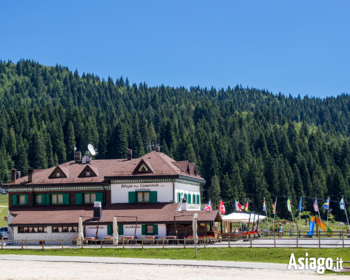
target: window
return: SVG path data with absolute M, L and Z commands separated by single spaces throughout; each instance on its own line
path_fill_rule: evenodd
M 188 194 L 188 204 L 191 204 L 191 194 Z
M 42 204 L 42 195 L 41 194 L 39 195 L 35 195 L 35 204 Z
M 47 231 L 47 227 L 18 227 L 18 233 L 46 233 Z
M 181 193 L 177 193 L 177 202 L 181 202 Z
M 19 205 L 24 205 L 25 203 L 25 195 L 19 195 L 18 197 L 18 201 Z
M 141 172 L 147 172 L 148 170 L 144 164 L 139 170 Z
M 197 204 L 200 204 L 200 198 L 198 194 L 197 196 L 197 202 L 196 200 Z
M 86 171 L 86 176 L 90 176 L 90 172 L 88 171 Z
M 154 229 L 153 225 L 147 225 L 146 230 L 146 234 L 153 234 L 154 233 Z
M 56 177 L 60 177 L 60 173 L 58 171 L 56 174 Z
M 196 197 L 194 193 L 193 196 L 193 204 L 196 204 Z
M 61 227 L 52 227 L 52 232 L 55 233 L 60 233 L 64 232 L 62 233 L 73 232 L 78 232 L 78 228 L 76 227 L 69 227 L 65 226 L 63 227 L 59 226 Z
M 63 204 L 63 195 L 61 194 L 51 194 L 51 203 L 54 204 Z
M 96 193 L 84 193 L 84 202 L 85 204 L 94 203 L 96 200 Z
M 185 192 L 184 197 L 186 201 L 187 202 L 188 202 L 187 198 L 187 194 Z
M 150 202 L 150 193 L 148 192 L 137 192 L 137 202 Z

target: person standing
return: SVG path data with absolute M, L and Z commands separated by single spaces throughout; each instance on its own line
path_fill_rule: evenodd
M 279 237 L 282 238 L 283 232 L 283 228 L 280 222 L 279 225 L 278 229 L 279 235 Z

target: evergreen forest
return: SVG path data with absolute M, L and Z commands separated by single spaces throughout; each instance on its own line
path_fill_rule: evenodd
M 10 181 L 10 170 L 15 167 L 25 177 L 30 166 L 40 170 L 73 160 L 74 144 L 80 151 L 85 152 L 89 143 L 98 149 L 97 159 L 126 158 L 127 149 L 132 148 L 134 157 L 142 156 L 150 150 L 150 142 L 160 143 L 161 151 L 178 161 L 187 160 L 197 163 L 197 171 L 206 181 L 202 191 L 202 203 L 206 203 L 210 198 L 215 209 L 222 198 L 228 213 L 234 211 L 235 199 L 243 205 L 249 197 L 249 209 L 261 213 L 264 197 L 270 216 L 273 202 L 278 198 L 277 216 L 291 220 L 290 214 L 287 209 L 287 196 L 291 199 L 293 210 L 297 216 L 298 201 L 302 196 L 304 209 L 313 213 L 313 202 L 317 196 L 322 216 L 326 214 L 321 204 L 330 196 L 332 213 L 339 221 L 346 221 L 344 211 L 339 208 L 339 201 L 343 197 L 350 212 L 350 149 L 349 145 L 350 127 L 350 96 L 346 94 L 327 98 L 293 97 L 238 85 L 233 88 L 222 89 L 194 87 L 189 88 L 161 86 L 149 87 L 146 83 L 130 84 L 127 78 L 103 79 L 93 74 L 79 73 L 61 65 L 50 67 L 28 60 L 22 60 L 16 63 L 0 60 L 0 183 Z

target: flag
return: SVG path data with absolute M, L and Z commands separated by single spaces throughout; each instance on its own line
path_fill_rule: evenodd
M 225 207 L 223 202 L 222 199 L 219 205 L 219 211 L 221 214 L 225 214 Z
M 209 200 L 208 204 L 205 205 L 202 210 L 205 211 L 212 211 L 211 200 Z
M 273 214 L 275 214 L 276 206 L 277 202 L 275 200 L 275 202 L 272 206 L 273 210 Z
M 263 211 L 267 212 L 266 211 L 266 203 L 264 199 L 263 206 Z
M 302 198 L 300 198 L 299 205 L 298 204 L 298 209 L 299 211 L 303 211 L 304 209 L 302 206 Z
M 242 212 L 242 206 L 239 202 L 235 200 L 235 207 L 236 211 L 241 212 Z
M 249 202 L 249 198 L 248 197 L 247 202 L 244 206 L 245 211 L 248 211 Z
M 340 202 L 340 208 L 341 210 L 345 210 L 345 205 L 343 197 Z
M 292 208 L 290 199 L 288 197 L 287 202 L 287 207 L 289 212 L 292 212 Z
M 316 198 L 313 204 L 314 210 L 316 212 L 320 211 L 319 210 L 317 200 Z
M 325 210 L 329 210 L 330 196 L 323 205 L 323 206 Z

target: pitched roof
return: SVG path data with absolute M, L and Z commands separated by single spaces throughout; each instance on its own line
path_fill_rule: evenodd
M 79 164 L 72 161 L 59 165 L 59 168 L 66 173 L 68 178 L 62 178 L 50 179 L 49 177 L 57 166 L 47 169 L 35 170 L 33 176 L 33 182 L 29 183 L 27 176 L 17 179 L 16 182 L 3 184 L 3 186 L 21 186 L 57 184 L 74 184 L 79 183 L 83 184 L 100 183 L 105 182 L 106 177 L 116 179 L 119 177 L 139 177 L 168 176 L 179 175 L 202 181 L 204 184 L 205 180 L 201 176 L 193 174 L 192 169 L 190 174 L 186 173 L 186 169 L 182 169 L 182 162 L 178 162 L 163 153 L 153 151 L 139 158 L 135 158 L 130 160 L 126 159 L 100 159 L 92 160 L 89 164 Z M 153 173 L 132 173 L 142 158 L 151 169 L 152 169 Z M 87 165 L 89 165 L 94 172 L 98 172 L 98 177 L 79 178 L 79 176 L 83 170 Z
M 181 212 L 177 210 L 179 203 L 162 203 L 140 204 L 115 204 L 107 205 L 103 208 L 102 215 L 102 219 L 100 223 L 105 224 L 109 224 L 113 222 L 113 217 L 117 216 L 118 223 L 135 223 L 134 215 L 138 217 L 138 223 L 174 223 L 174 216 L 187 215 L 187 216 L 176 217 L 176 222 L 183 222 L 187 223 L 192 221 L 192 216 L 194 213 L 198 213 L 198 222 L 206 222 L 221 221 L 221 217 L 218 211 L 185 211 Z M 26 208 L 22 207 L 12 207 L 11 214 L 16 216 L 10 225 L 51 225 L 78 224 L 79 217 L 81 216 L 84 224 L 95 223 L 91 221 L 93 217 L 93 206 L 89 205 L 78 205 L 76 206 L 69 206 L 41 207 Z

